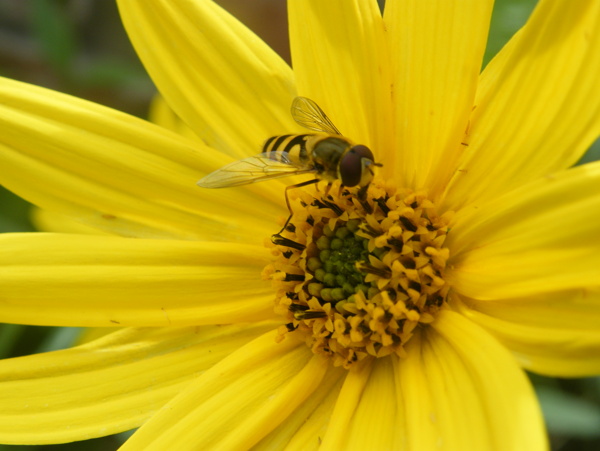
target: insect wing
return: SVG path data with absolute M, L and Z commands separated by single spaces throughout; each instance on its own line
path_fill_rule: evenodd
M 301 166 L 297 164 L 292 164 L 284 155 L 280 155 L 280 161 L 269 158 L 268 153 L 263 153 L 255 156 L 233 162 L 207 175 L 197 182 L 197 185 L 204 188 L 222 188 L 243 185 L 292 175 L 316 172 L 315 168 L 311 166 Z
M 333 135 L 341 135 L 340 131 L 335 126 L 319 106 L 313 101 L 305 97 L 296 97 L 293 102 L 291 108 L 291 113 L 294 120 L 300 125 L 310 130 Z

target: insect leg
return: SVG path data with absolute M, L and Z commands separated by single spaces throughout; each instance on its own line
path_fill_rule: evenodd
M 360 203 L 364 209 L 369 214 L 373 212 L 372 208 L 367 201 L 367 193 L 369 185 L 370 184 L 367 184 L 359 189 L 357 193 L 357 196 Z
M 310 185 L 316 183 L 320 180 L 318 179 L 313 179 L 293 185 L 287 186 L 285 190 L 285 195 L 286 203 L 289 213 L 290 213 L 284 225 L 280 231 L 276 234 L 272 235 L 271 239 L 274 244 L 283 244 L 284 241 L 290 241 L 280 235 L 287 227 L 293 215 L 293 212 L 289 200 L 288 194 L 288 190 Z

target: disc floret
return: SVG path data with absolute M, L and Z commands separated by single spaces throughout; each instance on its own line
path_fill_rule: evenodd
M 320 185 L 314 191 L 299 191 L 293 202 L 294 217 L 273 246 L 274 262 L 265 269 L 265 276 L 272 279 L 276 290 L 276 311 L 286 317 L 286 325 L 280 328 L 280 339 L 291 333 L 301 336 L 315 353 L 331 355 L 335 365 L 349 367 L 355 362 L 370 357 L 381 357 L 392 354 L 405 355 L 405 346 L 417 326 L 430 323 L 446 301 L 448 287 L 442 275 L 450 252 L 443 246 L 448 229 L 450 214 L 439 215 L 433 203 L 422 193 L 396 189 L 376 180 L 366 189 L 348 189 L 337 185 Z

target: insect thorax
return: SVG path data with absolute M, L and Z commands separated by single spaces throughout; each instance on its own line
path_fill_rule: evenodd
M 347 140 L 339 137 L 327 136 L 319 139 L 314 145 L 312 156 L 315 165 L 319 170 L 320 179 L 331 181 L 338 179 L 338 166 L 342 155 L 353 145 Z

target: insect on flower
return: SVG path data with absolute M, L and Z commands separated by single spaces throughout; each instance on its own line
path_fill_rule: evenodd
M 366 188 L 374 177 L 373 166 L 382 166 L 375 162 L 371 150 L 364 145 L 356 145 L 343 136 L 319 106 L 313 101 L 304 97 L 296 97 L 292 104 L 291 111 L 293 119 L 300 125 L 319 134 L 310 133 L 273 136 L 266 141 L 260 154 L 231 163 L 205 176 L 197 184 L 204 188 L 222 188 L 243 185 L 286 176 L 311 173 L 316 178 L 286 187 L 286 202 L 290 215 L 283 228 L 276 236 L 284 230 L 291 218 L 292 212 L 287 194 L 287 190 L 312 184 L 321 180 L 332 182 L 339 179 L 343 186 L 350 187 L 358 186 Z

